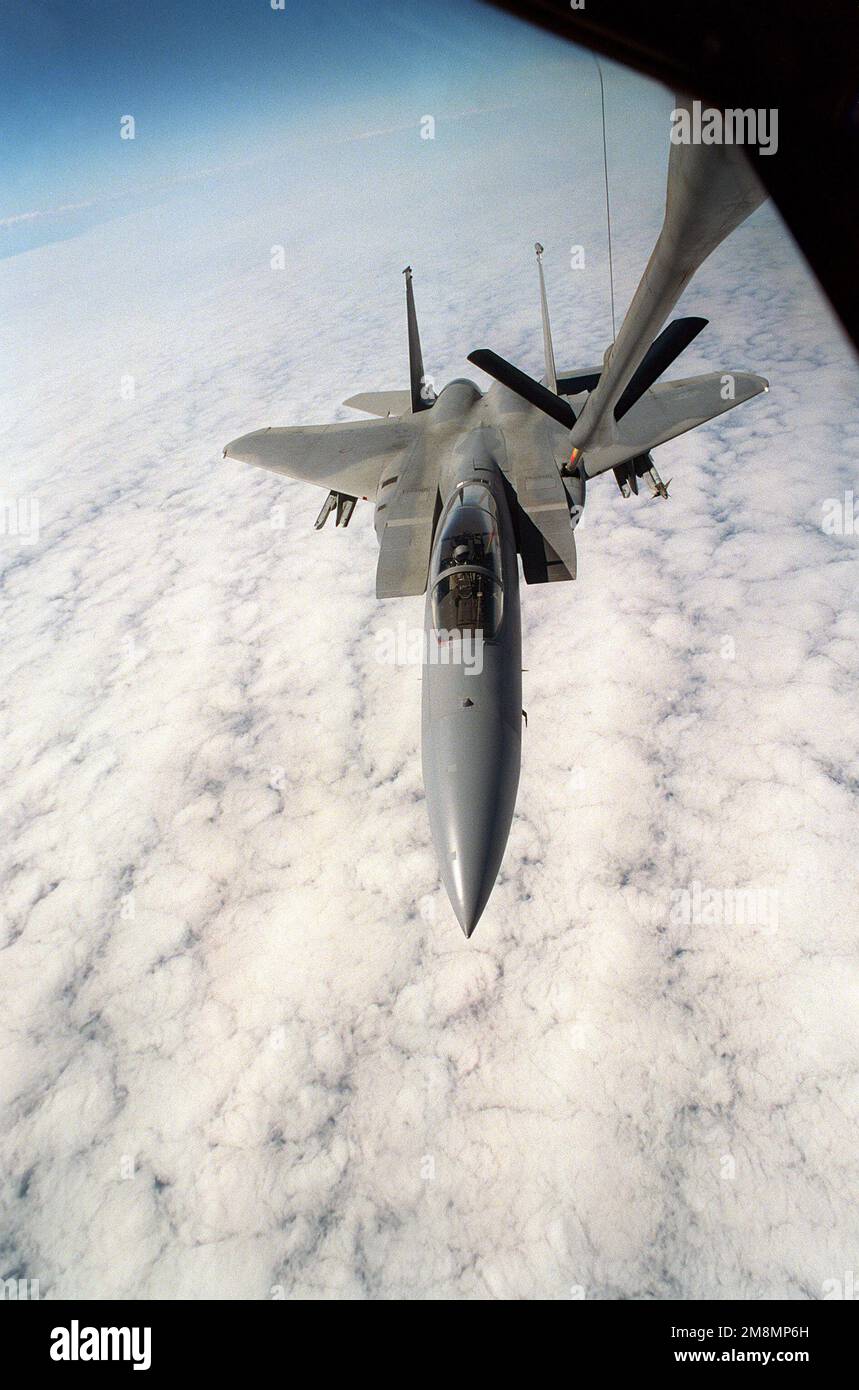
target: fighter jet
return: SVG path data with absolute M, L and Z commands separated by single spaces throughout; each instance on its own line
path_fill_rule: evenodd
M 601 364 L 556 372 L 540 244 L 536 245 L 545 365 L 540 382 L 487 348 L 472 351 L 468 360 L 495 380 L 485 393 L 470 379 L 457 378 L 436 395 L 424 371 L 410 266 L 404 271 L 410 390 L 353 395 L 344 404 L 378 418 L 320 426 L 264 428 L 228 443 L 224 456 L 322 487 L 328 493 L 315 524 L 320 528 L 332 513 L 338 526 L 347 527 L 359 500 L 372 501 L 379 547 L 375 594 L 381 599 L 426 594 L 422 718 L 422 761 L 429 823 L 442 880 L 462 931 L 470 938 L 496 883 L 512 823 L 519 779 L 523 720 L 519 569 L 528 585 L 574 580 L 577 566 L 575 535 L 590 481 L 612 472 L 624 498 L 637 493 L 643 477 L 654 497 L 668 497 L 650 451 L 768 389 L 764 378 L 736 369 L 659 383 L 659 378 L 706 325 L 704 318 L 679 318 L 661 327 L 702 261 L 762 202 L 764 195 L 742 152 L 732 146 L 671 144 L 664 224 L 630 307 Z

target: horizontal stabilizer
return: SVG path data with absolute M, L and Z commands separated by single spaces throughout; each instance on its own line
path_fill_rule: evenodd
M 468 360 L 547 415 L 569 429 L 573 428 L 576 417 L 568 402 L 490 350 L 481 348 L 469 354 Z
M 762 377 L 747 372 L 726 372 L 708 374 L 660 384 L 648 390 L 615 426 L 611 439 L 596 444 L 584 454 L 585 475 L 592 477 L 648 452 L 652 448 L 715 418 L 736 406 L 769 389 L 768 382 Z
M 342 402 L 345 406 L 377 417 L 400 416 L 409 414 L 411 410 L 411 396 L 408 390 L 391 390 L 385 391 L 359 393 Z

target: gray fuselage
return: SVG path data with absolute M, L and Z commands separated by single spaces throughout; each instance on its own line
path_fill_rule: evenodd
M 456 432 L 439 472 L 440 510 L 434 532 L 426 599 L 422 712 L 422 754 L 424 783 L 431 831 L 444 885 L 465 934 L 470 935 L 492 891 L 505 850 L 514 811 L 521 761 L 522 691 L 521 634 L 517 548 L 503 474 L 495 456 L 496 432 L 486 424 L 487 402 L 471 382 L 455 381 L 446 388 L 432 410 L 443 433 L 446 416 L 456 420 Z

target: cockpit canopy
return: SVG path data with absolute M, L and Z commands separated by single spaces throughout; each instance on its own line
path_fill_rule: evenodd
M 492 640 L 500 627 L 503 609 L 502 567 L 497 508 L 491 491 L 480 482 L 463 484 L 455 491 L 441 520 L 434 550 L 431 571 L 433 625 L 436 629 L 464 633 L 480 632 L 485 640 Z

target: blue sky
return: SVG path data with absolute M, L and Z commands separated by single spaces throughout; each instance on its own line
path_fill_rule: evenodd
M 285 11 L 273 11 L 269 0 L 156 0 L 143 6 L 130 0 L 82 0 L 73 7 L 55 0 L 11 0 L 4 8 L 0 57 L 0 257 L 75 234 L 92 224 L 156 198 L 180 184 L 280 155 L 324 168 L 326 147 L 356 139 L 385 140 L 432 114 L 440 124 L 476 110 L 488 113 L 519 104 L 520 116 L 494 130 L 499 150 L 516 131 L 526 110 L 531 121 L 541 113 L 551 128 L 575 111 L 594 118 L 596 91 L 592 58 L 487 6 L 465 0 L 388 5 L 359 0 L 288 0 Z M 640 123 L 628 120 L 629 79 L 613 74 L 611 120 L 618 121 L 626 147 Z M 136 121 L 135 140 L 120 140 L 120 119 L 131 113 Z M 572 150 L 577 142 L 571 126 L 562 136 Z M 489 149 L 488 131 L 474 133 Z
M 272 11 L 268 0 L 186 0 L 180 5 L 159 0 L 142 5 L 132 0 L 82 0 L 73 6 L 48 0 L 14 0 L 4 7 L 0 120 L 3 130 L 3 217 L 53 201 L 95 196 L 138 179 L 170 178 L 188 170 L 189 162 L 237 158 L 258 151 L 260 143 L 322 128 L 344 131 L 354 122 L 391 118 L 396 109 L 429 103 L 441 108 L 485 98 L 502 73 L 558 46 L 552 41 L 485 7 L 442 0 L 438 4 L 390 6 L 359 0 L 320 4 L 314 0 L 287 0 L 286 11 Z M 119 140 L 120 116 L 134 114 L 138 135 L 134 142 Z

